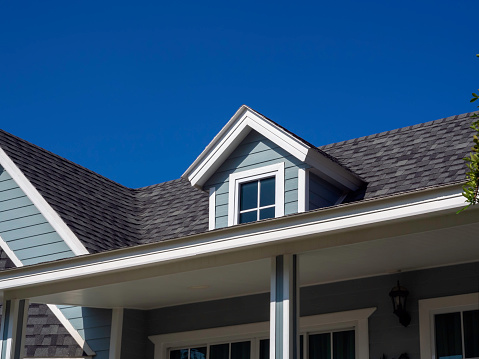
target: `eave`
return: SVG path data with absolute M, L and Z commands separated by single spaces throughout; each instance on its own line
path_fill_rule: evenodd
M 365 241 L 372 241 L 382 234 L 374 234 L 374 228 L 387 225 L 389 235 L 402 235 L 419 230 L 421 223 L 412 227 L 400 225 L 406 221 L 431 218 L 442 213 L 451 215 L 465 204 L 458 184 L 378 199 L 360 202 L 243 225 L 236 226 L 181 238 L 167 242 L 150 244 L 30 266 L 3 272 L 0 277 L 0 290 L 7 297 L 40 296 L 58 292 L 125 282 L 207 268 L 268 258 L 283 253 L 312 251 L 326 248 L 351 245 Z M 476 209 L 457 217 L 448 216 L 448 221 L 476 221 Z M 341 234 L 361 230 L 369 231 L 369 236 L 340 235 L 333 238 L 332 234 Z M 435 228 L 451 224 L 444 221 L 434 223 Z

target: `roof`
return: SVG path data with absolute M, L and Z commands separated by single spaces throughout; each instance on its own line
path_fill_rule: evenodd
M 469 153 L 473 143 L 472 138 L 473 132 L 469 127 L 472 121 L 469 117 L 474 113 L 468 113 L 454 116 L 350 140 L 319 147 L 324 151 L 332 155 L 364 179 L 369 184 L 358 199 L 385 196 L 413 190 L 465 181 L 466 166 L 462 159 Z
M 25 353 L 26 357 L 82 357 L 84 353 L 82 349 L 73 338 L 51 310 L 44 304 L 29 303 L 28 314 L 26 326 Z M 16 267 L 3 250 L 0 249 L 0 271 Z M 1 321 L 2 306 L 0 303 L 0 319 Z
M 94 253 L 129 246 L 171 239 L 208 231 L 208 194 L 192 186 L 187 180 L 179 179 L 138 189 L 127 188 L 96 173 L 8 133 L 0 130 L 0 145 L 90 252 Z M 368 185 L 351 196 L 348 201 L 380 197 L 428 187 L 464 181 L 465 165 L 461 159 L 466 156 L 472 145 L 472 132 L 469 128 L 471 114 L 463 114 L 417 125 L 319 147 L 320 150 L 365 180 Z

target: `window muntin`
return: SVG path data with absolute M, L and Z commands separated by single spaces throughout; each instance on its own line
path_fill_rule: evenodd
M 251 340 L 245 341 L 214 344 L 210 344 L 199 346 L 176 349 L 170 349 L 169 354 L 169 359 L 250 359 L 251 355 Z
M 246 223 L 262 219 L 273 218 L 275 217 L 275 176 L 267 178 L 240 184 L 239 189 L 239 223 Z
M 470 310 L 468 311 L 461 311 L 449 313 L 437 314 L 434 317 L 436 354 L 438 359 L 450 359 L 475 358 L 479 357 L 479 310 Z
M 284 161 L 280 163 L 235 173 L 229 175 L 228 217 L 228 225 L 232 225 L 251 222 L 263 219 L 279 217 L 284 215 Z

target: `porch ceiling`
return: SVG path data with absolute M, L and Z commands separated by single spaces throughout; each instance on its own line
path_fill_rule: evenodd
M 444 228 L 424 230 L 418 233 L 396 235 L 393 226 L 380 229 L 383 234 L 379 239 L 371 234 L 371 239 L 356 243 L 300 253 L 300 284 L 303 286 L 385 274 L 475 261 L 479 261 L 478 223 L 465 223 Z M 265 292 L 269 292 L 270 280 L 270 258 L 220 266 L 130 281 L 34 297 L 30 299 L 35 302 L 103 307 L 124 307 L 146 309 L 176 305 Z M 346 234 L 367 237 L 369 232 Z M 406 226 L 411 225 L 406 222 L 399 225 Z

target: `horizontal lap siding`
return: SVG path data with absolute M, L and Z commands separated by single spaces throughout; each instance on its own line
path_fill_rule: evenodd
M 95 358 L 102 359 L 108 359 L 109 355 L 109 351 L 111 330 L 112 311 L 108 309 L 102 309 L 73 306 L 59 306 L 58 307 L 69 321 L 72 325 L 87 342 L 91 349 L 96 352 Z
M 0 236 L 23 264 L 28 265 L 76 256 L 7 172 L 0 167 Z M 62 311 L 72 324 L 84 338 L 92 349 L 98 354 L 95 358 L 108 359 L 111 327 L 111 311 L 68 306 L 70 307 L 63 307 Z
M 235 173 L 262 167 L 283 162 L 285 163 L 285 214 L 297 213 L 298 209 L 298 169 L 306 166 L 303 163 L 266 138 L 255 131 L 251 132 L 204 185 L 205 189 L 212 187 L 216 187 L 216 228 L 226 227 L 228 223 L 228 207 L 229 175 Z
M 0 235 L 10 248 L 24 265 L 35 264 L 42 262 L 66 258 L 75 256 L 67 245 L 11 177 L 4 169 L 0 167 Z
M 326 181 L 317 176 L 310 172 L 309 177 L 309 209 L 311 210 L 336 204 L 343 192 Z

